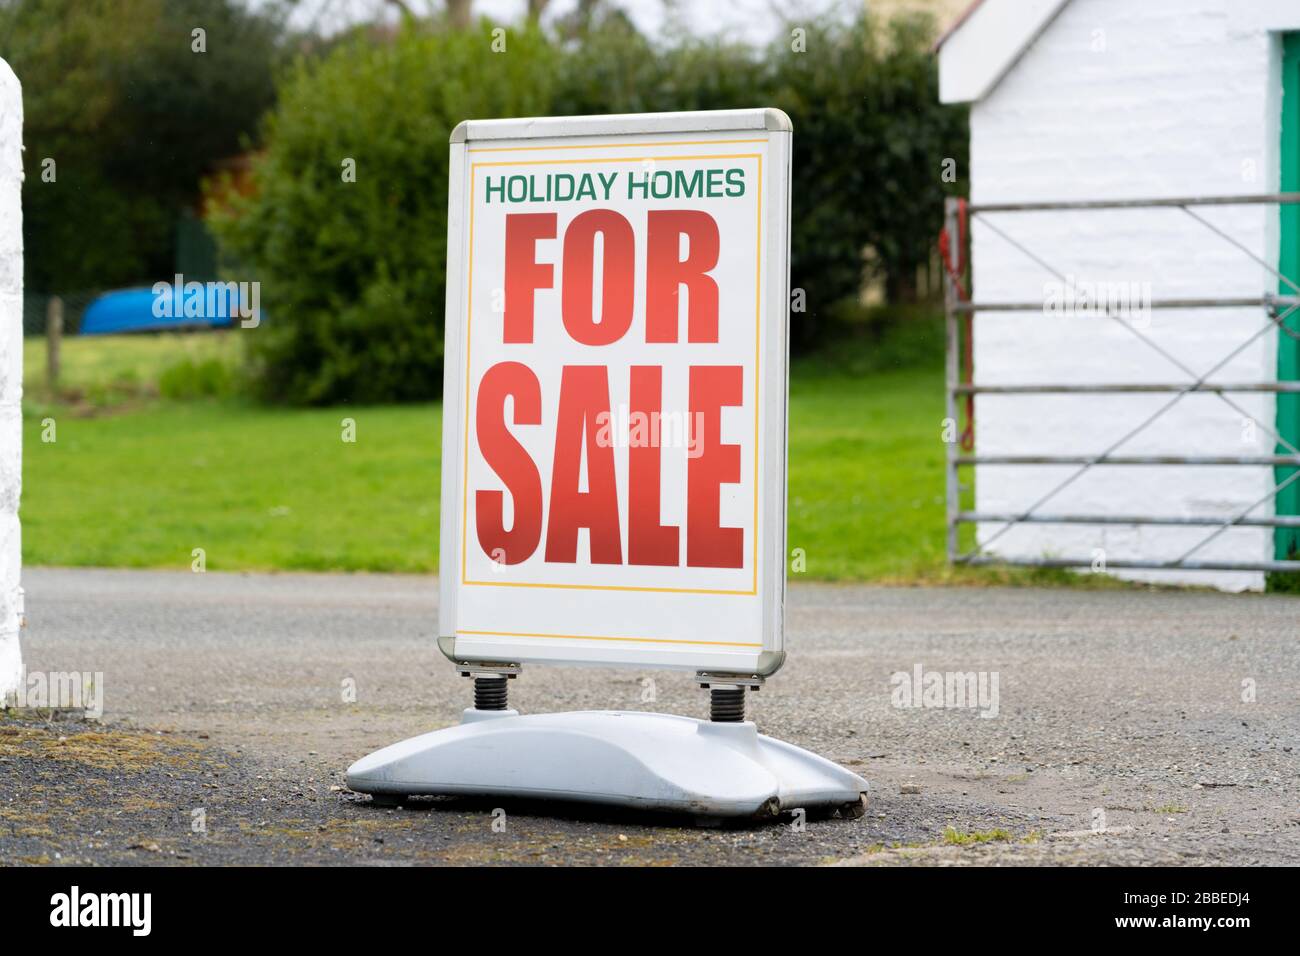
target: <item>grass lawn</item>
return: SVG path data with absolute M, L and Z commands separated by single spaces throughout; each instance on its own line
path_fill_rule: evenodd
M 82 409 L 112 407 L 128 402 L 156 397 L 158 381 L 167 370 L 186 360 L 197 363 L 211 358 L 231 363 L 237 359 L 238 333 L 226 330 L 159 334 L 155 335 L 73 336 L 62 339 L 58 398 L 51 398 L 47 383 L 47 348 L 45 337 L 32 336 L 24 339 L 24 390 L 29 402 L 56 402 Z
M 791 385 L 788 512 L 788 548 L 805 550 L 808 578 L 839 580 L 883 579 L 910 580 L 939 573 L 944 557 L 944 447 L 940 440 L 943 405 L 942 369 L 921 367 L 876 373 L 860 377 L 813 367 L 797 367 Z
M 24 559 L 29 564 L 189 567 L 192 549 L 202 547 L 210 569 L 327 569 L 425 571 L 436 569 L 441 414 L 438 405 L 317 410 L 270 410 L 238 402 L 157 403 L 128 413 L 89 417 L 54 414 L 57 441 L 43 443 L 41 419 L 33 415 L 26 422 L 23 495 Z M 937 372 L 894 372 L 859 381 L 839 378 L 799 379 L 794 392 L 791 427 L 790 547 L 805 549 L 809 577 L 845 579 L 911 576 L 940 562 L 942 545 L 942 447 L 937 440 L 941 403 Z M 340 440 L 345 416 L 356 421 L 356 443 Z
M 424 572 L 437 570 L 441 409 L 436 405 L 293 410 L 265 408 L 230 399 L 181 402 L 155 399 L 151 381 L 180 357 L 229 359 L 234 355 L 229 337 L 182 336 L 70 340 L 65 345 L 65 385 L 89 393 L 112 381 L 135 381 L 137 396 L 110 408 L 76 399 L 42 404 L 39 340 L 29 344 L 22 508 L 24 561 L 29 564 L 190 568 L 194 548 L 203 548 L 209 570 L 338 570 Z M 807 578 L 829 580 L 1012 582 L 1048 583 L 1077 577 L 1062 572 L 952 571 L 943 562 L 942 372 L 933 361 L 880 371 L 879 362 L 850 357 L 799 360 L 791 375 L 789 549 L 804 549 Z M 342 442 L 342 420 L 356 420 L 356 442 Z M 42 441 L 48 417 L 55 421 L 56 442 Z
M 208 570 L 263 569 L 429 571 L 437 566 L 440 413 L 432 405 L 324 410 L 270 410 L 228 401 L 160 403 L 126 414 L 91 417 L 56 416 L 57 442 L 42 442 L 42 423 L 33 416 L 25 421 L 22 517 L 25 564 L 189 568 L 193 548 L 204 548 Z M 341 441 L 343 418 L 356 420 L 356 443 Z

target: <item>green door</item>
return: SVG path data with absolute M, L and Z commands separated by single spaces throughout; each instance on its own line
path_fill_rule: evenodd
M 1300 33 L 1288 33 L 1283 39 L 1283 90 L 1280 155 L 1282 192 L 1300 192 Z M 1300 285 L 1300 205 L 1284 204 L 1280 206 L 1280 249 L 1279 272 Z M 1278 376 L 1280 381 L 1300 381 L 1300 310 L 1286 320 L 1284 329 L 1279 329 Z M 1300 393 L 1277 395 L 1277 424 L 1279 435 L 1300 447 Z M 1275 554 L 1278 559 L 1300 559 L 1300 529 L 1278 527 L 1275 531 Z M 1278 515 L 1300 515 L 1300 478 L 1277 494 L 1276 510 Z M 1276 589 L 1299 590 L 1300 574 L 1272 575 L 1270 585 Z M 1296 471 L 1295 467 L 1279 467 L 1274 474 L 1279 484 Z M 1294 288 L 1279 282 L 1279 295 L 1296 295 Z M 1287 454 L 1289 450 L 1279 445 L 1276 454 Z
M 1300 193 L 1300 32 L 1283 35 L 1282 46 L 1282 137 L 1281 160 L 1283 193 Z M 1300 285 L 1300 206 L 1285 203 L 1281 208 L 1282 224 L 1278 271 Z M 1278 329 L 1278 381 L 1300 381 L 1300 311 L 1296 311 L 1285 321 L 1286 328 Z M 1300 394 L 1278 393 L 1278 433 L 1293 445 L 1300 446 Z M 1300 528 L 1275 528 L 1273 533 L 1274 553 L 1281 560 L 1300 558 Z M 1300 515 L 1300 478 L 1278 492 L 1277 510 L 1279 515 Z M 1270 587 L 1300 592 L 1300 574 L 1270 575 Z M 1294 467 L 1283 467 L 1274 472 L 1279 484 L 1296 471 Z M 1278 294 L 1295 295 L 1297 291 L 1283 282 L 1278 283 Z M 1288 450 L 1278 444 L 1277 455 L 1287 454 Z

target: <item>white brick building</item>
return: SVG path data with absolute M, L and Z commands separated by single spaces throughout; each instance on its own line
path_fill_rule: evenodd
M 16 689 L 22 668 L 18 636 L 21 614 L 21 592 L 20 587 L 21 543 L 18 510 L 21 482 L 22 420 L 22 333 L 23 251 L 21 203 L 22 161 L 22 104 L 20 84 L 7 63 L 0 58 L 0 700 Z
M 949 31 L 939 46 L 941 99 L 969 103 L 971 204 L 1275 193 L 1296 181 L 1300 150 L 1283 143 L 1284 115 L 1299 116 L 1300 70 L 1294 57 L 1300 32 L 1300 2 L 1291 0 L 981 0 Z M 974 218 L 971 235 L 972 286 L 976 302 L 1043 301 L 1059 279 L 993 230 L 999 229 L 1074 282 L 1149 282 L 1151 298 L 1258 297 L 1280 291 L 1277 276 L 1179 209 L 992 213 Z M 1152 310 L 1144 333 L 1186 367 L 1182 369 L 1106 316 L 1060 317 L 1031 312 L 978 315 L 974 326 L 974 382 L 978 385 L 1065 383 L 1185 383 L 1210 370 L 1269 321 L 1263 308 Z M 1232 516 L 1265 498 L 1252 517 L 1274 514 L 1272 466 L 1117 465 L 1093 469 L 1042 507 L 1041 512 L 1103 515 Z M 1091 454 L 1101 452 L 1172 398 L 1171 394 L 978 395 L 975 415 L 978 455 Z M 1115 453 L 1129 455 L 1271 456 L 1278 405 L 1270 392 L 1230 394 L 1246 415 L 1209 393 L 1189 394 Z M 1102 548 L 1109 559 L 1175 559 L 1211 532 L 1214 527 L 1026 524 L 992 539 L 1001 525 L 980 524 L 978 538 L 1004 557 L 1087 556 Z M 1022 512 L 1077 467 L 981 464 L 975 474 L 977 512 Z M 1286 253 L 1276 205 L 1194 207 L 1195 211 L 1275 268 Z M 1279 349 L 1292 347 L 1275 327 L 1249 344 L 1209 378 L 1214 382 L 1267 383 L 1278 378 Z M 1195 560 L 1252 563 L 1278 558 L 1271 528 L 1238 526 L 1196 552 Z M 1263 587 L 1263 572 L 1124 571 L 1130 576 L 1242 589 Z

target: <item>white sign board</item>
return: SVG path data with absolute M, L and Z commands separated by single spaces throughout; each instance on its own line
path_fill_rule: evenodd
M 782 664 L 785 531 L 790 122 L 776 109 L 469 122 L 456 129 L 451 145 L 442 483 L 440 647 L 457 662 L 548 662 L 771 674 Z

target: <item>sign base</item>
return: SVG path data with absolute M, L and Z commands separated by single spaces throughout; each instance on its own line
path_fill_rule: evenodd
M 754 722 L 714 722 L 658 713 L 595 711 L 520 716 L 517 712 L 466 710 L 461 725 L 413 737 L 372 753 L 353 764 L 345 775 L 348 787 L 390 804 L 414 795 L 458 795 L 495 796 L 580 802 L 714 818 L 764 818 L 795 809 L 860 818 L 869 786 L 864 779 L 811 752 L 758 733 Z

